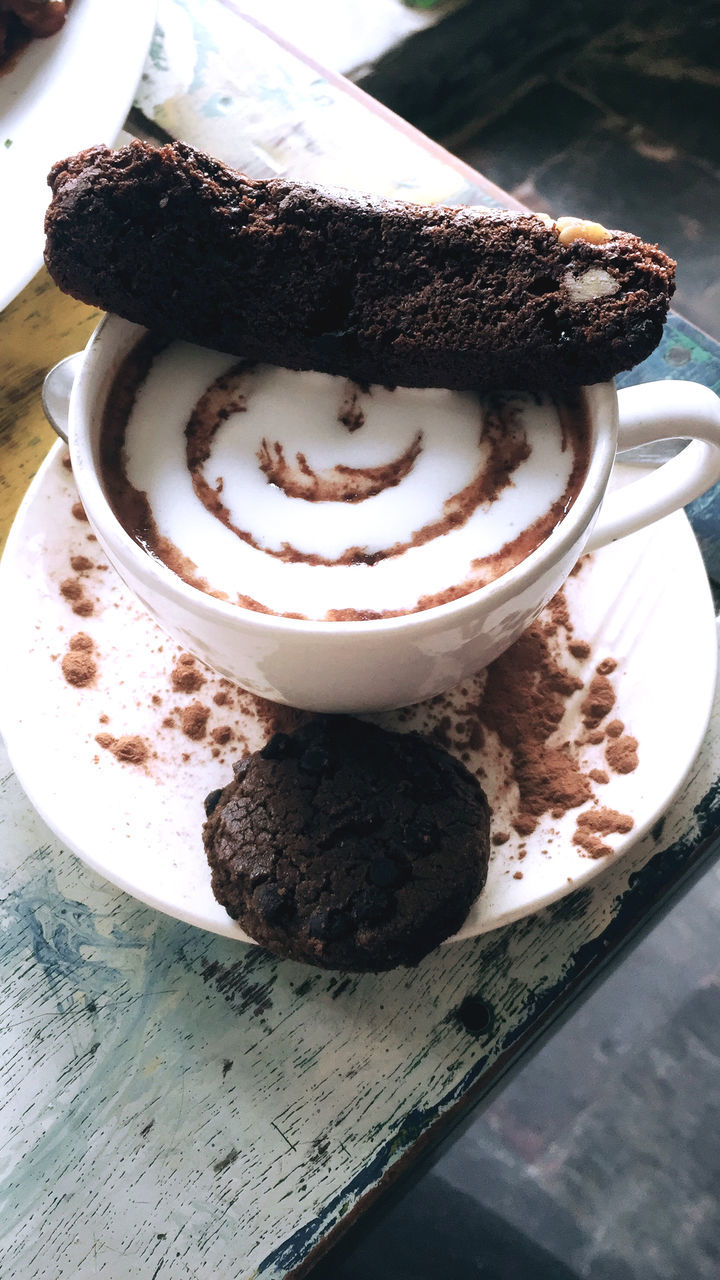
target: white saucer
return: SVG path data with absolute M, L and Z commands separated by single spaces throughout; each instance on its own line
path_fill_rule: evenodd
M 106 564 L 86 525 L 71 514 L 76 497 L 64 447 L 58 443 L 37 475 L 15 521 L 0 570 L 0 597 L 5 601 L 0 674 L 0 722 L 13 766 L 30 800 L 61 841 L 101 875 L 144 902 L 182 920 L 232 938 L 248 940 L 213 898 L 201 838 L 204 795 L 230 780 L 232 759 L 264 742 L 273 710 L 204 669 L 205 685 L 195 693 L 173 693 L 169 675 L 180 651 L 144 613 Z M 597 803 L 634 818 L 632 833 L 603 837 L 617 859 L 653 824 L 678 792 L 702 741 L 710 712 L 716 673 L 716 630 L 711 596 L 700 554 L 686 517 L 680 513 L 597 554 L 565 588 L 576 639 L 591 643 L 589 658 L 566 663 L 588 683 L 599 661 L 611 656 L 619 663 L 611 678 L 618 698 L 613 713 L 639 742 L 638 769 L 595 786 Z M 544 818 L 530 837 L 512 837 L 492 853 L 488 882 L 458 937 L 478 935 L 537 910 L 590 880 L 606 866 L 610 857 L 591 859 L 572 843 L 578 809 L 559 819 Z M 502 794 L 502 751 L 489 737 L 482 752 L 471 752 L 470 767 L 480 767 L 494 814 L 494 830 L 512 831 L 512 789 Z M 60 667 L 71 637 L 81 630 L 93 639 L 98 670 L 93 686 L 76 689 L 65 680 Z M 94 601 L 93 616 L 77 617 L 58 587 L 74 575 L 70 556 L 87 556 L 96 567 L 80 576 L 86 596 Z M 121 763 L 95 740 L 103 731 L 116 737 L 139 735 L 151 745 L 147 765 Z M 376 717 L 386 727 L 433 729 L 448 706 L 429 703 L 407 712 Z M 192 742 L 177 725 L 180 711 L 195 700 L 211 708 L 207 736 Z M 570 701 L 562 736 L 572 739 L 581 731 L 580 693 Z M 235 737 L 213 757 L 211 729 L 230 724 Z M 603 767 L 602 746 L 584 747 L 583 767 Z M 232 709 L 212 699 L 229 692 Z

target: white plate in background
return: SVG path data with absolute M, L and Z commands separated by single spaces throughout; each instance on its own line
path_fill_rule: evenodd
M 0 75 L 0 311 L 22 290 L 42 264 L 44 214 L 50 195 L 46 177 L 54 162 L 96 143 L 111 143 L 122 126 L 133 99 L 154 28 L 155 0 L 73 0 L 65 25 L 54 37 L 32 40 Z

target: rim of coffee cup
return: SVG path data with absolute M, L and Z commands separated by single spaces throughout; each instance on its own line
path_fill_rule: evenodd
M 130 561 L 136 573 L 168 597 L 174 597 L 194 611 L 221 618 L 261 631 L 350 635 L 390 633 L 411 627 L 415 630 L 431 629 L 439 623 L 459 622 L 481 609 L 502 604 L 529 587 L 549 566 L 563 559 L 591 528 L 602 502 L 615 458 L 618 426 L 617 395 L 613 381 L 582 387 L 591 427 L 590 459 L 586 476 L 575 501 L 544 542 L 524 559 L 496 579 L 456 599 L 422 610 L 368 620 L 337 621 L 293 618 L 252 610 L 245 606 L 212 596 L 190 585 L 136 543 L 114 513 L 103 488 L 97 463 L 99 438 L 105 400 L 121 360 L 147 330 L 134 323 L 110 314 L 104 316 L 94 331 L 84 351 L 82 364 L 74 382 L 69 405 L 69 443 L 74 477 L 87 517 L 103 543 L 114 550 L 119 561 Z M 101 412 L 96 407 L 101 395 Z

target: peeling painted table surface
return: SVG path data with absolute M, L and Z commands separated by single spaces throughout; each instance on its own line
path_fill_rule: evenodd
M 0 756 L 2 1167 L 0 1175 L 0 1274 L 10 1280 L 243 1277 L 295 1275 L 454 1119 L 483 1097 L 681 885 L 714 855 L 720 812 L 720 701 L 716 701 L 707 738 L 679 801 L 651 833 L 585 889 L 520 924 L 435 952 L 417 970 L 347 978 L 288 963 L 157 914 L 100 880 L 64 850 L 29 805 L 5 760 Z M 355 183 L 420 199 L 503 202 L 502 193 L 345 86 L 214 0 L 161 0 L 159 23 L 130 128 L 185 137 L 249 169 Z M 46 365 L 81 344 L 97 318 L 39 277 L 0 318 L 0 487 L 3 537 L 20 497 L 52 439 L 39 410 L 38 389 Z M 720 347 L 674 316 L 659 351 L 627 380 L 692 376 L 720 390 Z M 716 494 L 690 509 L 711 576 L 719 579 Z

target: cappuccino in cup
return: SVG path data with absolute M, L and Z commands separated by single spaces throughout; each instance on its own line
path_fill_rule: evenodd
M 481 395 L 432 389 L 364 387 L 327 374 L 240 363 L 237 358 L 180 342 L 162 345 L 148 334 L 125 357 L 107 400 L 101 438 L 101 481 L 116 516 L 133 539 L 185 581 L 208 594 L 258 612 L 324 621 L 369 620 L 413 613 L 463 597 L 506 573 L 542 544 L 571 507 L 585 480 L 589 459 L 590 426 L 583 393 L 560 400 L 526 393 Z

